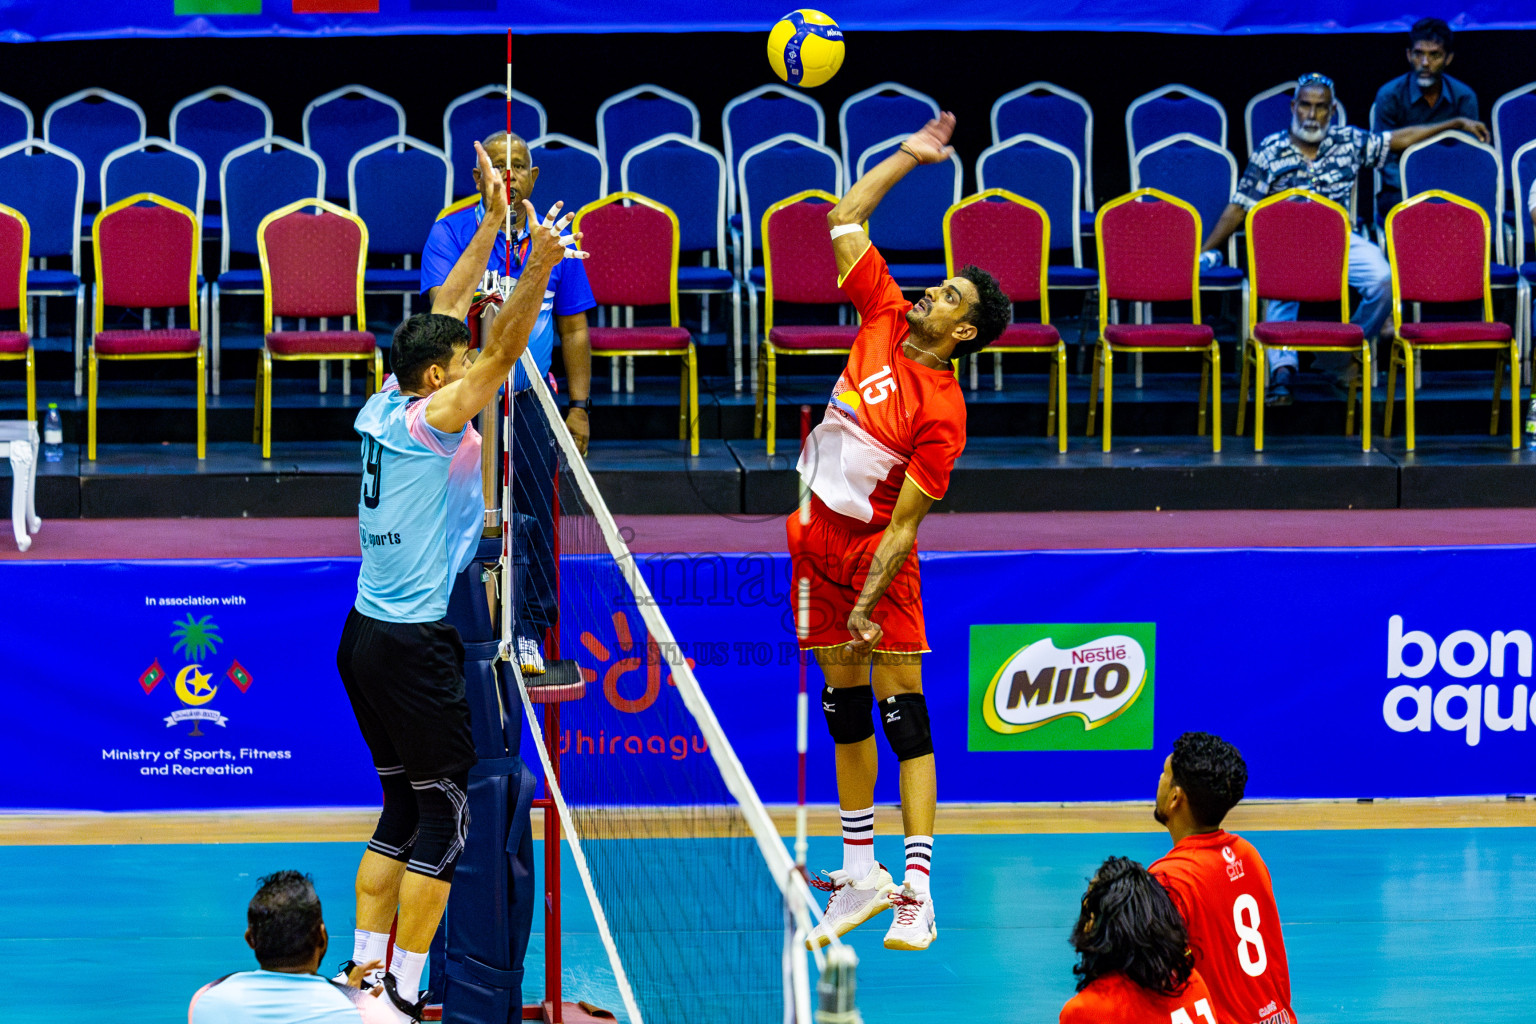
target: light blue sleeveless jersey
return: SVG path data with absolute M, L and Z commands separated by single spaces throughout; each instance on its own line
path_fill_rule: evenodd
M 408 397 L 395 389 L 370 396 L 354 423 L 362 438 L 363 478 L 358 510 L 362 560 L 355 609 L 371 618 L 402 624 L 438 621 L 446 615 L 450 584 L 448 549 L 450 463 L 466 433 L 447 434 L 432 427 L 424 416 L 429 399 Z

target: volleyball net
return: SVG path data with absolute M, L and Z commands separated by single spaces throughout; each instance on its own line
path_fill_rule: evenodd
M 504 573 L 512 600 L 502 601 L 502 654 L 515 666 L 529 660 L 518 648 L 532 638 L 542 646 L 544 674 L 517 672 L 520 695 L 546 785 L 546 989 L 546 1014 L 564 998 L 601 1003 L 635 1024 L 712 1021 L 764 1024 L 771 1022 L 854 1021 L 854 953 L 840 943 L 808 953 L 804 939 L 819 918 L 818 906 L 723 731 L 679 642 L 653 599 L 641 565 L 627 547 L 530 356 L 522 362 L 532 387 L 504 403 L 504 429 L 513 449 L 503 471 Z M 595 935 L 613 978 L 581 977 L 591 993 L 570 991 L 560 966 L 587 926 L 563 928 L 559 901 L 562 833 L 566 858 L 588 900 Z M 741 694 L 743 700 L 795 699 L 787 686 L 784 694 Z M 817 971 L 817 1010 L 813 1016 L 810 970 Z

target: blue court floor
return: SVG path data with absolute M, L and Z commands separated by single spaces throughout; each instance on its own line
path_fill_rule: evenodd
M 1250 832 L 1271 868 L 1283 920 L 1298 1018 L 1305 1022 L 1529 1021 L 1536 1006 L 1536 836 L 1530 828 Z M 12 1011 L 28 1021 L 81 1023 L 96 1020 L 180 1023 L 190 994 L 210 977 L 255 966 L 243 941 L 244 909 L 260 875 L 291 866 L 314 874 L 333 939 L 327 966 L 350 955 L 352 878 L 361 846 L 348 843 L 0 847 L 0 960 L 21 1002 Z M 860 956 L 859 1005 L 866 1022 L 1051 1022 L 1072 990 L 1072 957 L 1066 940 L 1086 878 L 1106 854 L 1125 854 L 1148 864 L 1167 847 L 1161 834 L 1090 834 L 1086 835 L 938 836 L 933 865 L 939 938 L 927 953 L 892 953 L 880 945 L 887 920 L 879 917 L 848 937 Z M 574 873 L 566 873 L 566 996 L 618 1008 L 617 996 Z M 543 936 L 537 925 L 528 961 L 529 1001 L 542 985 Z M 679 885 L 708 885 L 707 865 L 670 865 L 661 871 Z M 812 866 L 836 867 L 837 838 L 811 839 Z M 900 839 L 877 838 L 877 858 L 899 864 Z

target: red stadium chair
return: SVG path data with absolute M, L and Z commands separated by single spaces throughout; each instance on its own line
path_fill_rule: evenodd
M 1397 367 L 1403 366 L 1406 377 L 1406 451 L 1415 449 L 1415 351 L 1426 350 L 1490 349 L 1498 353 L 1493 388 L 1489 435 L 1498 433 L 1502 363 L 1508 361 L 1511 402 L 1511 448 L 1520 448 L 1519 345 L 1509 324 L 1493 321 L 1491 304 L 1489 218 L 1481 206 L 1446 192 L 1431 189 L 1399 204 L 1388 213 L 1385 226 L 1388 257 L 1392 267 L 1394 342 L 1388 373 L 1388 400 L 1382 434 L 1390 437 L 1394 409 Z M 1483 320 L 1419 323 L 1402 321 L 1402 303 L 1441 303 L 1481 301 Z
M 1212 418 L 1212 451 L 1221 452 L 1220 353 L 1212 328 L 1201 323 L 1198 258 L 1202 232 L 1199 214 L 1192 205 L 1156 189 L 1142 188 L 1101 206 L 1095 219 L 1100 287 L 1099 334 L 1088 412 L 1087 435 L 1093 435 L 1101 380 L 1104 399 L 1103 452 L 1111 451 L 1113 355 L 1117 352 L 1200 352 L 1205 354 L 1199 400 L 1198 433 L 1205 434 L 1207 422 L 1206 388 L 1209 383 Z M 1192 303 L 1191 323 L 1109 323 L 1110 303 L 1117 299 L 1136 304 L 1173 301 Z
M 1040 303 L 1040 323 L 1013 322 L 987 350 L 994 357 L 994 390 L 1002 390 L 1002 353 L 1030 353 L 1055 355 L 1051 364 L 1046 434 L 1057 433 L 1059 453 L 1067 451 L 1066 396 L 1066 348 L 1056 329 L 1050 325 L 1047 280 L 1052 225 L 1041 206 L 1003 189 L 990 189 L 964 199 L 947 210 L 943 223 L 947 277 L 953 277 L 969 263 L 991 272 L 1012 302 Z
M 1351 353 L 1360 364 L 1348 393 L 1345 435 L 1354 433 L 1357 391 L 1363 405 L 1361 424 L 1362 451 L 1371 450 L 1371 348 L 1360 326 L 1349 322 L 1348 256 L 1350 241 L 1350 219 L 1347 209 L 1315 193 L 1301 189 L 1289 189 L 1264 198 L 1250 210 L 1245 218 L 1250 288 L 1248 341 L 1242 359 L 1240 395 L 1236 434 L 1243 434 L 1249 393 L 1250 366 L 1256 375 L 1254 451 L 1263 451 L 1267 363 L 1266 348 Z M 1257 322 L 1263 299 L 1339 303 L 1340 321 Z
M 776 369 L 778 357 L 789 355 L 847 355 L 857 333 L 857 327 L 833 325 L 774 326 L 775 301 L 800 304 L 839 305 L 847 301 L 838 284 L 837 264 L 825 219 L 837 197 L 816 189 L 799 192 L 770 205 L 761 217 L 761 239 L 765 272 L 764 341 L 761 348 L 754 436 L 766 437 L 766 452 L 771 457 L 776 451 Z
M 9 206 L 0 205 L 0 310 L 18 309 L 18 329 L 14 331 L 0 330 L 0 361 L 24 360 L 26 388 L 26 419 L 35 420 L 36 413 L 35 358 L 28 327 L 26 279 L 30 255 L 30 229 L 26 218 Z
M 139 193 L 106 206 L 91 225 L 96 277 L 92 340 L 88 368 L 88 460 L 96 460 L 99 361 L 137 361 L 163 359 L 194 359 L 196 363 L 197 427 L 197 459 L 205 458 L 205 376 L 206 350 L 199 327 L 199 307 L 196 269 L 201 237 L 196 216 L 189 208 L 152 194 Z M 105 306 L 152 309 L 188 307 L 189 328 L 104 330 Z
M 594 327 L 589 330 L 591 353 L 615 359 L 626 356 L 669 356 L 682 358 L 679 437 L 688 441 L 690 456 L 699 454 L 697 355 L 690 333 L 680 325 L 678 297 L 679 224 L 674 213 L 666 206 L 638 194 L 624 191 L 612 193 L 580 208 L 573 223 L 573 231 L 584 232 L 583 247 L 590 255 L 585 267 L 594 298 L 600 306 L 668 306 L 668 326 Z
M 262 458 L 270 458 L 273 361 L 341 361 L 348 371 L 353 360 L 371 364 L 372 376 L 367 394 L 379 386 L 382 379 L 382 358 L 372 332 L 351 329 L 352 325 L 365 325 L 363 291 L 369 232 L 361 219 L 346 209 L 323 200 L 303 199 L 279 208 L 262 219 L 256 235 L 263 280 L 265 341 L 258 366 L 254 437 L 262 446 Z M 281 330 L 283 317 L 300 319 L 300 330 Z M 341 318 L 342 330 L 326 330 L 328 318 Z M 319 319 L 320 330 L 303 330 L 306 318 Z M 343 380 L 349 391 L 350 373 Z

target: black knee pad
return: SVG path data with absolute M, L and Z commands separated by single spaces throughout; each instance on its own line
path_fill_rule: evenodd
M 418 835 L 413 852 L 407 864 L 407 870 L 449 882 L 465 845 L 469 823 L 467 794 L 468 772 L 464 771 L 453 776 L 427 780 L 411 780 L 410 786 L 414 792 L 418 811 Z
M 384 792 L 384 803 L 376 829 L 368 845 L 369 849 L 387 858 L 404 862 L 409 862 L 417 838 L 418 816 L 417 803 L 403 766 L 380 768 L 376 766 Z
M 924 696 L 920 693 L 900 693 L 882 700 L 879 705 L 882 722 L 889 745 L 900 762 L 932 754 L 933 750 L 928 713 Z
M 872 686 L 842 688 L 824 687 L 822 698 L 822 706 L 831 736 L 836 744 L 852 744 L 861 742 L 875 735 L 871 712 L 874 700 Z

